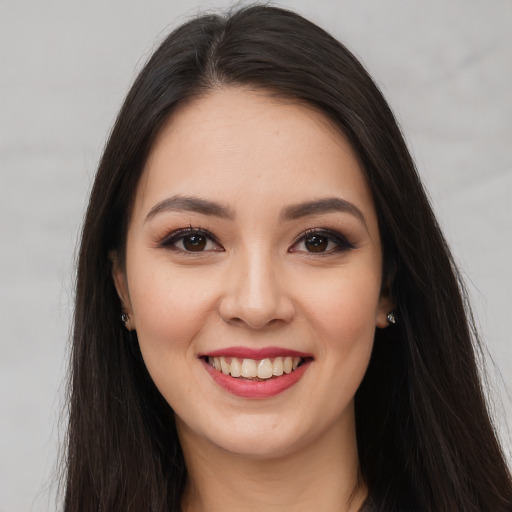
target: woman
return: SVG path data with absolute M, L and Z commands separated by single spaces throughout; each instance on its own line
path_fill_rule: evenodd
M 136 80 L 120 112 L 101 161 L 84 224 L 79 261 L 73 345 L 66 510 L 128 510 L 175 511 L 230 510 L 498 511 L 512 509 L 512 481 L 485 405 L 472 343 L 476 338 L 461 282 L 391 111 L 365 70 L 339 42 L 295 13 L 257 5 L 223 17 L 203 16 L 180 27 L 162 43 Z

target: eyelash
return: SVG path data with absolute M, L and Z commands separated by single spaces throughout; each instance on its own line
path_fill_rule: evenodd
M 354 244 L 349 241 L 346 236 L 335 230 L 320 228 L 311 228 L 300 234 L 291 245 L 291 252 L 299 252 L 294 250 L 300 243 L 304 243 L 308 237 L 313 238 L 313 236 L 317 236 L 321 238 L 326 238 L 330 242 L 334 242 L 336 246 L 328 250 L 316 252 L 314 251 L 300 251 L 312 255 L 322 256 L 347 251 L 355 248 Z
M 221 245 L 211 233 L 201 228 L 195 228 L 191 227 L 175 230 L 159 242 L 159 247 L 178 252 L 182 252 L 191 254 L 204 252 L 204 250 L 196 251 L 189 251 L 183 248 L 178 248 L 175 244 L 180 241 L 184 240 L 188 237 L 195 235 L 199 235 L 207 239 L 206 244 L 210 241 L 215 243 L 220 249 L 213 249 L 217 252 L 225 252 Z
M 337 231 L 323 228 L 311 228 L 300 234 L 293 242 L 290 247 L 289 252 L 303 252 L 307 254 L 321 256 L 347 251 L 356 247 L 346 237 Z M 191 227 L 176 230 L 169 234 L 159 242 L 158 246 L 169 250 L 188 254 L 201 253 L 210 250 L 217 252 L 224 252 L 224 248 L 210 232 L 200 228 L 195 228 Z M 205 245 L 212 241 L 219 249 L 203 249 L 196 251 L 188 250 L 185 248 L 179 248 L 175 245 L 180 241 L 184 241 L 187 236 L 199 235 L 206 239 Z M 327 239 L 327 247 L 332 241 L 336 246 L 328 250 L 314 251 L 297 251 L 296 248 L 300 243 L 304 243 L 308 237 L 312 238 L 315 236 L 322 238 Z

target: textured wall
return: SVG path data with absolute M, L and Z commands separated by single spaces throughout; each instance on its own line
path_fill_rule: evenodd
M 72 307 L 74 250 L 86 199 L 102 146 L 124 94 L 147 55 L 166 32 L 201 8 L 221 7 L 228 2 L 162 1 L 91 1 L 87 2 L 0 0 L 0 360 L 0 511 L 54 510 L 47 483 L 57 458 L 58 420 L 62 408 L 68 326 Z M 512 3 L 508 0 L 430 0 L 340 1 L 304 0 L 279 4 L 295 8 L 338 36 L 362 59 L 385 93 L 400 121 L 451 246 L 466 275 L 484 338 L 496 363 L 489 375 L 491 387 L 502 394 L 495 407 L 505 441 L 510 446 L 505 419 L 512 425 L 512 403 L 505 390 L 512 394 L 512 348 L 509 322 L 512 309 L 512 272 L 509 265 L 512 246 Z

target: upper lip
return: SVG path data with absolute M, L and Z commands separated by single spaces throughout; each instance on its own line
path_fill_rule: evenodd
M 255 349 L 239 346 L 229 347 L 216 350 L 209 352 L 200 353 L 198 357 L 234 357 L 244 359 L 249 359 L 260 360 L 268 358 L 285 357 L 289 356 L 291 357 L 312 358 L 311 354 L 289 349 L 277 347 L 267 347 Z

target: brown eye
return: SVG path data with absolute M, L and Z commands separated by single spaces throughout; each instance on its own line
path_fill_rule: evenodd
M 346 237 L 345 235 L 337 231 L 324 229 L 313 229 L 309 230 L 296 239 L 288 251 L 295 253 L 301 253 L 318 254 L 319 256 L 336 254 L 351 250 L 355 247 Z
M 183 237 L 183 247 L 188 251 L 193 251 L 195 252 L 204 250 L 207 244 L 207 240 L 206 236 L 198 234 L 192 234 L 187 236 Z
M 327 249 L 329 242 L 328 237 L 315 234 L 305 238 L 304 243 L 306 249 L 310 252 L 323 252 Z
M 189 253 L 212 252 L 222 252 L 224 251 L 223 247 L 219 244 L 214 236 L 210 233 L 201 229 L 193 228 L 186 228 L 184 229 L 178 229 L 159 242 L 159 246 L 171 251 L 180 252 L 185 254 Z

